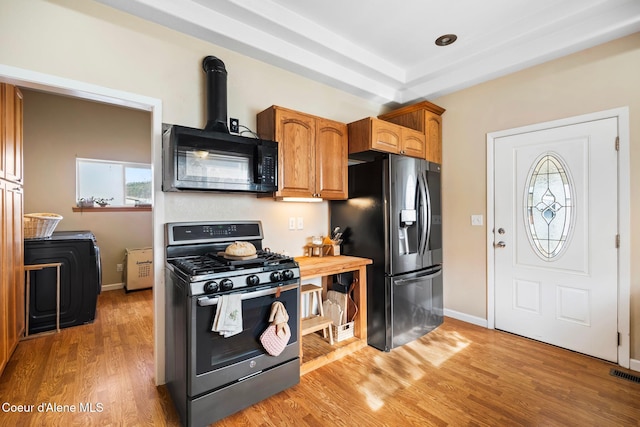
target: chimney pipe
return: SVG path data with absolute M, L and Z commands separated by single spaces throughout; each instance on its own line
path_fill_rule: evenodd
M 215 56 L 206 56 L 203 61 L 203 68 L 206 74 L 206 91 L 207 113 L 207 122 L 204 130 L 209 131 L 216 131 L 229 133 L 227 125 L 227 73 L 224 62 Z

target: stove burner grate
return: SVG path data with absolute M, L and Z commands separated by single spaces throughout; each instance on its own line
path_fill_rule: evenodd
M 209 259 L 205 257 L 198 257 L 196 258 L 182 258 L 173 260 L 173 264 L 183 271 L 192 276 L 228 271 L 235 269 L 235 268 L 224 265 L 214 260 Z
M 217 273 L 243 269 L 261 267 L 275 265 L 282 265 L 294 262 L 292 258 L 273 252 L 262 250 L 257 250 L 257 258 L 246 260 L 231 260 L 214 253 L 210 253 L 197 257 L 190 257 L 174 259 L 173 264 L 188 274 L 192 276 Z

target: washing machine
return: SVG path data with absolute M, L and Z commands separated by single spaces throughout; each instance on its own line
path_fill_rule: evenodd
M 24 265 L 60 263 L 60 329 L 89 323 L 95 321 L 97 300 L 102 285 L 101 272 L 100 251 L 95 235 L 90 231 L 56 231 L 51 237 L 42 239 L 29 239 L 24 242 Z M 56 291 L 57 277 L 56 268 L 45 268 L 40 270 L 29 271 L 30 276 L 29 331 L 29 335 L 56 329 Z

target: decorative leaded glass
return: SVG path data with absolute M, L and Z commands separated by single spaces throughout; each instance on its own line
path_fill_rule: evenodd
M 563 160 L 556 153 L 546 153 L 535 161 L 526 183 L 525 194 L 525 227 L 535 253 L 543 259 L 549 261 L 559 256 L 566 247 L 573 227 L 574 218 L 573 183 Z

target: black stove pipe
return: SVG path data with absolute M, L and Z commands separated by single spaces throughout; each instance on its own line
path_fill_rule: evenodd
M 215 131 L 229 133 L 227 125 L 227 73 L 224 62 L 215 56 L 206 56 L 203 61 L 203 68 L 206 74 L 206 92 L 207 114 L 207 122 L 204 130 L 209 131 Z

